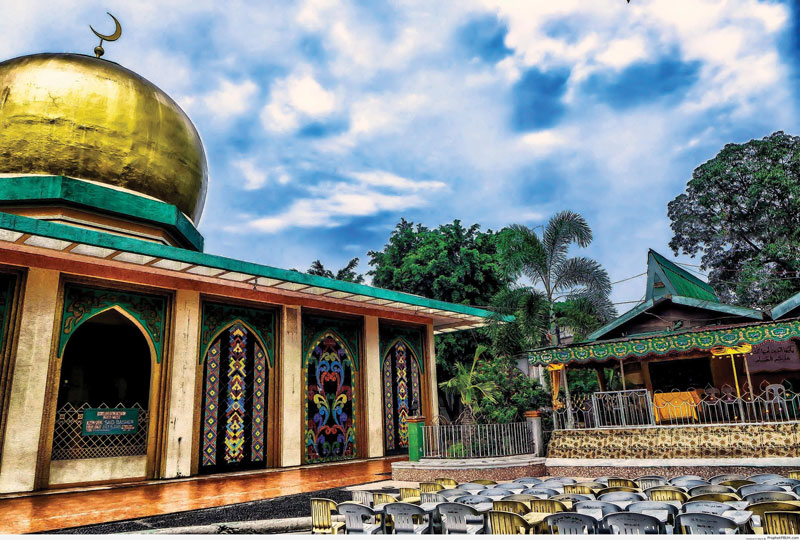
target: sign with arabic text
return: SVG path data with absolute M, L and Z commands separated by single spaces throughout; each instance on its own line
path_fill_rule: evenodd
M 134 434 L 138 428 L 138 416 L 139 410 L 134 408 L 130 409 L 116 408 L 98 408 L 94 409 L 85 409 L 83 417 L 82 432 L 82 436 Z

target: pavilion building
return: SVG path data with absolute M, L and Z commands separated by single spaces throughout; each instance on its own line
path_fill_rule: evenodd
M 202 212 L 208 179 L 204 149 L 193 123 L 171 98 L 145 79 L 113 62 L 77 54 L 38 54 L 0 62 L 0 494 L 58 487 L 255 470 L 385 456 L 407 451 L 409 415 L 435 416 L 438 410 L 434 334 L 479 327 L 490 314 L 483 310 L 208 254 L 196 226 Z
M 653 466 L 653 461 L 702 470 L 712 460 L 717 466 L 776 467 L 797 467 L 800 463 L 800 357 L 797 344 L 800 337 L 800 293 L 768 312 L 721 303 L 712 287 L 686 270 L 652 250 L 648 254 L 647 285 L 643 302 L 593 333 L 583 342 L 528 352 L 529 364 L 548 369 L 557 389 L 577 369 L 595 369 L 601 391 L 587 395 L 569 395 L 565 392 L 553 399 L 555 428 L 548 449 L 548 470 L 563 473 L 568 470 L 587 473 L 586 467 L 614 464 L 621 467 Z M 615 390 L 609 390 L 608 374 L 616 378 Z

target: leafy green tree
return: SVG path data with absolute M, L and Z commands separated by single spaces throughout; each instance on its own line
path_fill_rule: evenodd
M 466 229 L 459 220 L 432 229 L 401 219 L 382 251 L 369 251 L 371 270 L 367 273 L 373 277 L 373 285 L 389 289 L 416 294 L 444 301 L 469 305 L 487 306 L 492 298 L 506 283 L 498 250 L 498 234 L 490 230 L 483 232 L 477 223 Z M 449 379 L 456 375 L 457 366 L 472 357 L 478 345 L 489 345 L 489 340 L 483 333 L 469 330 L 436 336 L 437 378 L 441 381 Z M 440 403 L 452 420 L 460 414 L 459 401 L 440 391 Z
M 667 204 L 673 235 L 669 245 L 677 256 L 680 252 L 692 256 L 702 253 L 700 269 L 708 270 L 708 281 L 715 289 L 723 302 L 762 308 L 774 305 L 800 290 L 800 173 L 800 138 L 779 131 L 767 137 L 742 144 L 727 144 L 715 157 L 696 168 L 686 186 L 686 191 Z
M 348 262 L 346 266 L 338 270 L 335 274 L 330 270 L 326 269 L 320 260 L 314 260 L 306 273 L 319 276 L 356 283 L 363 283 L 365 277 L 361 274 L 357 274 L 356 269 L 360 260 L 359 258 L 353 258 Z
M 486 381 L 493 382 L 498 386 L 499 397 L 493 402 L 478 395 L 475 414 L 481 422 L 492 423 L 505 423 L 517 421 L 524 421 L 524 413 L 529 410 L 536 410 L 548 405 L 550 401 L 550 395 L 536 381 L 528 377 L 518 369 L 516 363 L 509 357 L 489 357 L 478 366 L 475 380 L 479 383 Z
M 604 321 L 613 317 L 616 313 L 609 299 L 611 284 L 607 273 L 598 262 L 592 259 L 578 256 L 568 257 L 570 247 L 574 244 L 584 248 L 592 242 L 592 231 L 585 219 L 578 214 L 570 211 L 562 211 L 551 217 L 540 238 L 533 229 L 523 225 L 512 225 L 501 240 L 501 253 L 507 274 L 515 283 L 508 287 L 514 292 L 505 292 L 494 299 L 500 308 L 514 307 L 514 303 L 506 304 L 506 300 L 516 296 L 521 298 L 516 305 L 533 306 L 546 309 L 547 331 L 546 339 L 553 345 L 561 344 L 560 318 L 556 309 L 559 302 L 571 302 L 573 319 L 577 321 L 575 311 L 581 308 L 589 309 Z M 519 345 L 524 347 L 539 340 L 539 336 L 534 335 Z M 522 279 L 527 280 L 531 285 L 521 284 Z M 539 316 L 531 320 L 541 320 Z
M 440 388 L 450 395 L 459 395 L 461 404 L 471 419 L 475 419 L 478 400 L 491 404 L 496 404 L 500 394 L 496 380 L 484 377 L 478 380 L 476 369 L 479 357 L 488 349 L 480 344 L 475 351 L 472 363 L 469 368 L 463 363 L 456 363 L 456 373 L 452 378 L 439 384 Z

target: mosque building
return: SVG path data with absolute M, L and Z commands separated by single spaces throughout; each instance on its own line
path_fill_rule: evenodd
M 177 104 L 154 84 L 112 61 L 78 54 L 36 54 L 0 62 L 0 493 L 28 492 L 61 486 L 100 484 L 265 469 L 386 456 L 407 451 L 409 415 L 435 416 L 438 410 L 434 334 L 481 326 L 490 314 L 484 310 L 203 253 L 203 238 L 196 228 L 203 209 L 208 179 L 205 152 L 196 128 Z

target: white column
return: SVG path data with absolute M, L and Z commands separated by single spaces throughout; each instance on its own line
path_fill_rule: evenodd
M 303 413 L 303 401 L 305 397 L 302 392 L 303 379 L 302 364 L 302 326 L 301 311 L 299 306 L 283 306 L 281 313 L 281 331 L 282 335 L 280 351 L 281 379 L 281 411 L 281 433 L 280 444 L 281 450 L 280 465 L 284 467 L 300 465 L 303 446 L 303 433 L 301 429 Z
M 58 304 L 59 272 L 55 270 L 30 268 L 27 276 L 21 311 L 20 330 L 13 374 L 0 469 L 0 493 L 30 491 L 34 489 L 36 469 L 46 396 L 48 370 L 53 342 L 54 324 Z
M 382 397 L 382 375 L 379 340 L 379 322 L 377 317 L 371 316 L 365 316 L 365 338 L 364 357 L 361 362 L 361 367 L 364 371 L 365 391 L 361 394 L 366 397 L 366 426 L 362 423 L 360 429 L 367 429 L 367 457 L 379 457 L 384 455 L 382 410 L 383 406 Z
M 193 437 L 199 437 L 194 428 L 195 392 L 199 361 L 199 331 L 201 312 L 200 294 L 196 291 L 178 290 L 175 297 L 176 313 L 174 328 L 171 378 L 169 389 L 169 406 L 164 477 L 170 478 L 187 476 L 191 475 L 192 447 Z

